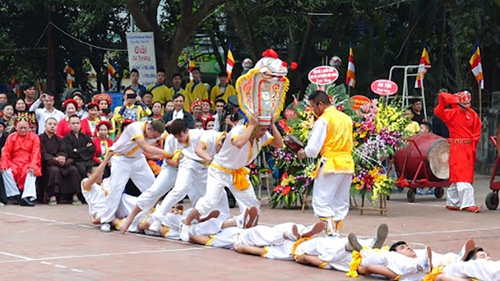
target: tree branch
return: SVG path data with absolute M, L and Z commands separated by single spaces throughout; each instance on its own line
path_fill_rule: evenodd
M 138 0 L 127 0 L 126 2 L 130 12 L 134 20 L 136 25 L 138 26 L 141 31 L 153 31 L 155 27 L 151 26 L 151 22 L 149 21 L 147 16 L 145 12 L 141 10 L 140 1 Z

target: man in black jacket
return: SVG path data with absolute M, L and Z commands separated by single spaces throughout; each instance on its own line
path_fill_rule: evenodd
M 174 110 L 166 112 L 163 116 L 162 118 L 165 122 L 167 130 L 168 132 L 168 128 L 171 124 L 173 120 L 177 119 L 181 119 L 185 120 L 188 124 L 189 129 L 194 129 L 194 120 L 193 115 L 183 109 L 184 105 L 185 97 L 181 94 L 177 93 L 173 97 Z

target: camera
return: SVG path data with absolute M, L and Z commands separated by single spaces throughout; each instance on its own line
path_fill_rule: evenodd
M 231 104 L 228 103 L 224 105 L 223 109 L 223 113 L 224 119 L 228 116 L 231 116 L 232 115 L 234 110 L 234 106 Z

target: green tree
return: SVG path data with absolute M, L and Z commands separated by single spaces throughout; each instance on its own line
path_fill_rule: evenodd
M 164 6 L 160 6 L 161 0 L 126 0 L 127 6 L 137 26 L 142 32 L 154 32 L 157 66 L 159 68 L 163 67 L 166 71 L 167 77 L 170 77 L 172 73 L 179 71 L 178 58 L 181 54 L 183 50 L 189 43 L 196 30 L 205 19 L 213 15 L 216 11 L 225 1 L 223 0 L 206 0 L 202 1 L 186 0 L 180 0 L 166 1 Z M 161 21 L 158 21 L 160 9 L 164 12 L 160 15 Z

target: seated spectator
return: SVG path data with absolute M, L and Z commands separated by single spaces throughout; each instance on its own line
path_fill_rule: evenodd
M 97 132 L 96 128 L 98 123 L 100 122 L 99 113 L 99 107 L 97 103 L 91 102 L 87 105 L 88 117 L 81 120 L 81 131 L 83 134 L 87 134 L 89 136 L 93 139 L 97 136 Z
M 151 115 L 151 110 L 145 105 L 140 96 L 139 97 L 133 89 L 130 88 L 124 91 L 124 102 L 123 106 L 119 106 L 115 108 L 113 116 L 114 121 L 117 126 L 124 120 L 129 119 L 135 121 L 140 121 L 143 117 L 147 117 Z M 136 100 L 140 104 L 138 105 L 136 104 Z
M 111 125 L 108 121 L 104 120 L 98 123 L 97 128 L 98 133 L 98 137 L 93 139 L 93 143 L 95 150 L 93 161 L 100 164 L 105 157 L 108 151 L 108 148 L 113 145 L 113 141 L 107 136 L 109 136 L 108 132 L 111 127 Z M 105 177 L 109 177 L 110 173 L 109 165 L 105 168 L 104 173 Z
M 18 112 L 25 112 L 28 108 L 24 100 L 25 99 L 20 98 L 18 100 L 17 98 L 14 108 L 14 114 L 13 116 L 15 120 Z
M 410 119 L 411 120 L 409 124 L 407 126 L 404 131 L 405 131 L 406 137 L 410 137 L 418 133 L 419 133 L 420 129 L 419 123 L 415 121 L 413 121 L 413 112 L 410 108 L 406 108 L 408 109 L 405 109 L 405 117 Z
M 431 130 L 431 124 L 428 122 L 422 122 L 424 123 L 420 124 L 420 129 L 419 133 L 429 133 L 433 132 Z
M 57 195 L 64 194 L 72 194 L 72 205 L 82 205 L 77 195 L 80 189 L 80 175 L 78 169 L 72 165 L 72 159 L 69 160 L 66 145 L 62 139 L 55 134 L 57 123 L 56 119 L 50 116 L 46 121 L 45 128 L 45 132 L 40 135 L 42 163 L 42 176 L 39 181 L 41 189 L 45 191 L 48 198 L 50 198 L 48 203 L 51 207 L 57 205 Z
M 99 116 L 100 120 L 105 120 L 111 123 L 111 127 L 108 132 L 109 137 L 115 136 L 115 131 L 116 126 L 114 123 L 113 118 L 113 114 L 111 111 L 112 99 L 110 95 L 106 93 L 101 93 L 94 96 L 92 100 L 92 101 L 98 104 L 99 108 Z
M 146 106 L 150 109 L 152 109 L 153 103 L 153 94 L 151 92 L 147 91 L 143 94 L 142 99 L 143 101 Z
M 202 120 L 197 118 L 196 120 L 195 118 L 195 129 L 198 129 L 203 130 L 204 128 L 203 122 Z
M 202 106 L 201 113 L 199 118 L 203 121 L 204 125 L 206 124 L 208 118 L 214 117 L 213 116 L 211 112 L 212 103 L 211 102 L 209 99 L 206 99 L 202 101 Z
M 2 148 L 4 147 L 6 140 L 6 139 L 8 135 L 5 130 L 7 128 L 6 127 L 5 123 L 1 120 L 0 121 L 0 158 L 1 156 Z M 3 180 L 1 172 L 0 174 L 0 206 L 7 203 L 7 198 L 4 183 L 3 185 Z
M 161 119 L 162 117 L 162 113 L 161 115 L 162 109 L 162 104 L 158 101 L 157 101 L 153 103 L 152 108 L 152 116 L 150 118 L 151 120 L 156 119 Z
M 20 112 L 17 117 L 16 124 L 16 131 L 8 136 L 5 145 L 2 150 L 0 165 L 7 197 L 21 197 L 20 206 L 34 206 L 36 198 L 36 177 L 41 175 L 40 146 L 40 140 L 37 135 L 29 131 L 29 122 L 32 121 L 28 114 Z
M 14 113 L 14 108 L 12 105 L 8 104 L 5 104 L 2 111 L 3 114 L 1 119 L 4 124 L 5 128 L 4 132 L 8 133 L 6 134 L 13 132 L 15 127 L 14 124 L 15 120 Z
M 65 114 L 57 109 L 54 108 L 54 102 L 55 98 L 54 94 L 43 93 L 40 98 L 35 101 L 29 109 L 30 112 L 35 112 L 38 125 L 38 134 L 43 134 L 45 127 L 45 123 L 48 118 L 52 117 L 58 122 L 65 117 Z M 43 102 L 44 107 L 40 108 Z
M 91 164 L 93 160 L 95 149 L 91 139 L 88 135 L 81 133 L 81 119 L 76 115 L 72 115 L 69 119 L 70 129 L 71 127 L 71 133 L 67 134 L 64 138 L 66 145 L 68 154 L 68 158 L 72 159 L 80 174 L 81 179 L 86 177 L 86 166 Z
M 85 103 L 83 93 L 84 92 L 80 89 L 76 88 L 72 90 L 70 97 L 76 101 L 77 102 L 77 106 L 76 115 L 77 115 L 82 119 L 86 118 L 88 115 L 88 113 L 85 107 Z
M 192 102 L 191 107 L 191 113 L 195 119 L 199 118 L 201 119 L 202 112 L 202 108 L 203 102 L 199 100 L 196 100 Z
M 56 135 L 62 138 L 71 132 L 71 130 L 69 124 L 69 120 L 70 116 L 75 115 L 78 104 L 75 100 L 71 99 L 67 99 L 63 104 L 63 110 L 65 110 L 65 114 L 66 114 L 65 118 L 61 119 L 58 123 L 56 131 Z
M 194 127 L 194 120 L 193 115 L 190 114 L 190 113 L 183 109 L 185 100 L 184 99 L 185 97 L 181 94 L 175 94 L 173 98 L 174 108 L 172 111 L 169 111 L 164 114 L 162 118 L 165 121 L 167 129 L 171 124 L 173 120 L 178 119 L 183 119 L 188 123 L 188 127 L 191 129 L 195 128 Z
M 170 101 L 167 101 L 167 103 L 165 107 L 165 112 L 172 111 L 174 110 L 174 104 L 172 100 L 168 100 Z
M 8 96 L 6 92 L 2 91 L 1 93 L 0 91 L 0 110 L 2 110 L 4 105 L 8 104 Z
M 215 123 L 215 119 L 214 117 L 211 117 L 207 118 L 207 119 L 205 123 L 204 129 L 207 130 L 213 130 L 214 128 Z

